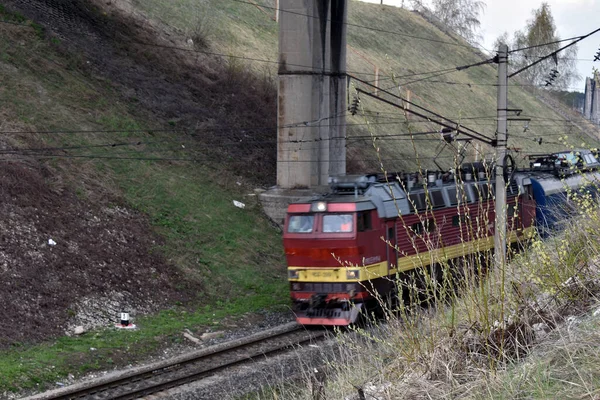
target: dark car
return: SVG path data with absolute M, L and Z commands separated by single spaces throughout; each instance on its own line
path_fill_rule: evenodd
M 600 163 L 594 154 L 591 150 L 573 150 L 554 153 L 546 155 L 538 155 L 529 157 L 534 161 L 530 162 L 530 168 L 533 170 L 540 170 L 551 171 L 563 174 L 569 174 L 578 171 L 590 171 L 598 169 L 600 167 Z

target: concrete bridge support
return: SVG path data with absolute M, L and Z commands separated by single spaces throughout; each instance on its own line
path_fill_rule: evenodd
M 591 119 L 591 113 L 593 102 L 594 83 L 594 78 L 586 77 L 585 93 L 584 108 L 584 117 L 589 120 Z
M 347 0 L 280 0 L 279 26 L 279 39 L 278 128 L 278 149 L 277 186 L 281 189 L 312 188 L 327 184 L 328 175 L 345 173 L 346 59 L 346 36 Z

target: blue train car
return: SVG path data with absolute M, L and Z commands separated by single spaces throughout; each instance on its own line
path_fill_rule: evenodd
M 560 230 L 567 219 L 572 216 L 576 211 L 576 207 L 569 198 L 569 193 L 575 193 L 583 191 L 589 191 L 592 195 L 596 196 L 598 183 L 600 183 L 600 174 L 595 172 L 589 172 L 587 173 L 579 173 L 566 177 L 560 178 L 552 174 L 542 173 L 533 173 L 531 177 L 531 183 L 532 193 L 536 203 L 536 225 L 540 234 L 544 236 L 553 231 Z
M 588 192 L 594 197 L 596 197 L 600 180 L 600 173 L 596 172 L 600 164 L 590 150 L 575 150 L 556 153 L 536 158 L 530 165 L 530 171 L 521 173 L 520 180 L 529 184 L 530 195 L 535 199 L 536 205 L 535 216 L 537 231 L 544 237 L 554 231 L 560 230 L 568 219 L 576 213 L 576 207 L 569 194 Z

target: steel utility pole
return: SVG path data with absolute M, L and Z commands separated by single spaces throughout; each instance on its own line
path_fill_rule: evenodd
M 496 138 L 497 142 L 496 151 L 496 169 L 495 200 L 495 233 L 494 242 L 496 267 L 504 268 L 506 260 L 506 186 L 504 176 L 507 138 L 508 78 L 508 70 L 507 66 L 508 52 L 508 46 L 504 44 L 500 44 L 498 52 L 498 81 L 497 104 L 497 129 Z

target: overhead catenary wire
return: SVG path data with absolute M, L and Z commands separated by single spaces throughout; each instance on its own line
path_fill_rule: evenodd
M 281 61 L 251 57 L 220 53 L 169 45 L 163 45 L 156 43 L 152 43 L 134 40 L 124 39 L 128 43 L 151 47 L 170 49 L 178 51 L 197 53 L 216 57 L 238 59 L 253 62 L 260 62 L 280 65 Z M 463 69 L 463 66 L 457 66 L 438 70 L 428 71 L 388 77 L 379 78 L 379 80 L 386 79 L 402 79 L 415 76 L 424 75 L 435 74 L 435 76 L 443 75 L 446 72 L 452 72 Z M 289 66 L 300 67 L 318 71 L 331 72 L 324 68 L 314 68 L 308 65 L 285 63 Z M 346 74 L 356 74 L 372 76 L 379 75 L 369 71 L 358 71 L 346 70 Z M 419 79 L 414 81 L 416 82 L 424 79 Z M 22 24 L 20 25 L 29 26 L 26 24 Z M 1 23 L 5 21 L 0 21 Z
M 451 81 L 435 80 L 431 80 L 423 80 L 423 83 L 428 84 L 436 84 L 459 85 L 463 85 L 471 87 L 474 86 L 487 86 L 496 87 L 499 85 L 496 83 L 485 83 L 463 82 Z M 545 84 L 532 84 L 516 83 L 510 84 L 509 82 L 509 87 L 545 87 Z M 578 91 L 582 88 L 579 87 L 571 86 L 563 88 L 566 90 Z M 404 86 L 409 83 L 403 83 Z M 377 81 L 381 82 L 382 80 L 380 79 Z M 368 82 L 375 82 L 374 80 Z
M 268 126 L 244 126 L 240 127 L 226 126 L 218 127 L 188 128 L 159 128 L 137 129 L 93 129 L 89 130 L 81 129 L 30 130 L 14 130 L 0 131 L 0 134 L 10 135 L 29 134 L 49 135 L 72 134 L 120 133 L 173 133 L 177 132 L 186 133 L 193 137 L 199 135 L 193 132 L 221 131 L 236 132 L 253 132 L 267 130 L 275 130 L 278 128 L 275 124 Z M 300 129 L 320 128 L 334 126 L 353 126 L 376 125 L 388 125 L 393 123 L 372 122 L 358 123 L 332 124 L 312 124 L 315 122 L 323 121 L 343 115 L 341 112 L 339 115 L 311 121 L 300 121 L 287 124 L 283 127 L 292 127 Z M 401 122 L 405 122 L 404 116 L 399 112 L 380 112 L 365 110 L 365 112 L 371 114 L 372 117 L 395 120 Z M 537 120 L 542 121 L 551 121 L 562 122 L 573 125 L 574 121 L 556 118 L 549 118 L 542 116 L 522 115 L 531 119 L 530 125 L 535 124 Z M 475 121 L 478 120 L 496 120 L 496 116 L 490 115 L 488 116 L 461 116 L 453 117 L 459 122 L 463 120 Z M 414 120 L 410 123 L 434 123 L 426 119 L 421 120 Z M 393 115 L 398 117 L 387 117 L 384 115 Z M 555 124 L 549 124 L 544 126 L 550 126 Z M 415 105 L 411 101 L 410 104 Z
M 562 39 L 554 41 L 526 47 L 516 49 L 507 51 L 509 54 L 520 51 L 528 50 L 534 48 L 542 47 L 554 44 L 561 43 L 567 41 L 579 39 L 583 38 L 585 36 L 576 36 L 570 38 Z
M 143 146 L 168 143 L 181 145 L 185 141 L 173 139 L 163 139 L 165 140 L 149 141 L 138 140 L 127 142 L 113 142 L 109 143 L 58 147 L 40 147 L 18 148 L 6 149 L 0 150 L 0 154 L 26 153 L 31 154 L 42 152 L 75 150 L 99 148 L 112 148 L 130 146 Z M 351 136 L 328 138 L 320 138 L 304 140 L 289 140 L 284 142 L 289 143 L 314 143 L 324 141 L 349 140 L 349 141 L 370 139 L 375 140 L 411 140 L 409 136 L 421 136 L 425 135 L 440 134 L 436 131 L 425 131 L 423 132 L 417 132 L 382 135 L 373 135 Z M 238 142 L 230 143 L 219 143 L 211 144 L 211 147 L 225 147 L 270 144 L 275 144 L 279 142 L 275 140 L 251 141 L 243 140 Z M 414 140 L 439 140 L 436 138 L 417 138 Z M 180 150 L 183 149 L 169 149 L 169 151 Z M 160 149 L 150 151 L 160 151 Z M 191 143 L 194 144 L 202 144 L 200 143 Z
M 349 141 L 370 139 L 377 140 L 411 140 L 409 136 L 416 136 L 441 134 L 439 131 L 423 131 L 421 132 L 408 132 L 396 134 L 389 134 L 379 135 L 375 134 L 369 135 L 349 136 L 326 138 L 302 139 L 295 140 L 277 141 L 276 139 L 268 140 L 259 140 L 237 139 L 233 142 L 223 143 L 210 143 L 209 146 L 214 148 L 255 145 L 260 145 L 282 143 L 313 143 L 327 141 L 345 140 Z M 169 139 L 145 141 L 141 139 L 128 142 L 114 142 L 97 144 L 70 146 L 64 146 L 20 148 L 8 149 L 0 150 L 0 154 L 8 154 L 23 151 L 33 152 L 56 151 L 60 151 L 97 148 L 111 148 L 129 146 L 143 146 L 169 143 L 190 144 L 189 140 L 195 137 L 191 135 L 180 139 Z M 359 124 L 357 125 L 393 125 L 401 123 L 399 122 L 390 122 L 388 123 L 381 123 Z M 423 139 L 419 138 L 418 140 L 439 140 L 439 138 L 429 138 Z M 191 144 L 197 144 L 206 145 L 205 143 L 197 142 L 192 142 Z
M 354 79 L 393 97 L 402 101 L 443 120 L 448 121 L 448 123 L 434 120 L 428 116 L 419 113 L 412 110 L 406 109 L 406 111 L 426 119 L 429 119 L 433 122 L 455 130 L 475 139 L 490 143 L 492 139 L 479 132 L 475 131 L 445 117 L 437 113 L 415 103 L 407 100 L 390 92 L 387 90 L 379 88 L 356 77 L 351 77 Z M 398 107 L 398 105 L 381 98 L 361 89 L 356 89 L 367 95 L 378 99 L 396 107 Z
M 482 62 L 468 65 L 449 68 L 441 70 L 424 72 L 405 75 L 401 77 L 416 76 L 426 74 L 438 73 L 442 73 L 450 71 L 461 70 L 471 66 L 478 65 L 489 62 L 488 60 Z M 181 48 L 180 47 L 156 45 L 157 46 L 171 48 L 178 50 L 195 51 L 200 52 L 200 51 Z M 207 53 L 210 54 L 222 56 L 231 57 L 228 53 L 228 55 L 216 53 Z M 277 62 L 272 60 L 252 59 L 252 60 L 268 62 Z M 429 76 L 418 80 L 427 80 L 432 78 L 434 76 Z M 485 85 L 487 84 L 468 83 L 464 84 L 477 85 Z M 156 44 L 144 43 L 139 42 L 139 44 L 150 45 L 154 45 Z M 26 24 L 20 24 L 22 25 L 29 26 Z M 586 36 L 582 36 L 578 38 L 582 38 Z M 494 83 L 489 85 L 495 85 Z
M 167 149 L 163 149 L 146 151 L 146 153 L 155 154 L 154 156 L 142 156 L 139 151 L 119 152 L 114 152 L 110 155 L 88 154 L 43 154 L 38 151 L 28 152 L 27 149 L 14 150 L 9 152 L 0 152 L 0 156 L 18 156 L 38 158 L 78 158 L 93 159 L 116 160 L 134 160 L 157 161 L 184 161 L 207 162 L 211 160 L 196 157 L 192 158 L 188 157 L 163 157 L 157 156 L 156 153 L 166 152 L 171 153 L 194 150 L 186 148 Z M 390 140 L 431 141 L 435 141 L 439 142 L 442 138 L 404 137 L 388 138 L 384 137 L 366 138 L 368 137 L 358 138 L 347 138 L 350 140 L 362 140 L 367 141 L 375 139 Z M 404 157 L 396 160 L 388 159 L 385 161 L 403 161 L 408 157 Z M 428 132 L 414 132 L 413 136 L 420 134 L 428 134 Z M 309 151 L 316 148 L 301 148 L 300 150 Z M 377 161 L 373 159 L 365 159 L 359 161 Z M 544 144 L 561 144 L 554 142 L 547 142 Z M 414 159 L 424 159 L 427 157 L 416 157 Z M 133 153 L 136 156 L 126 156 Z M 309 162 L 306 160 L 299 160 L 302 162 Z M 409 136 L 409 133 L 404 136 Z
M 153 43 L 124 39 L 128 43 L 151 47 L 170 49 L 178 51 L 197 53 L 212 56 L 224 58 L 238 59 L 253 62 L 260 62 L 280 65 L 281 61 L 266 59 L 262 59 L 253 57 L 239 56 L 234 55 L 187 48 L 176 46 Z M 435 74 L 435 76 L 443 75 L 446 72 L 453 72 L 463 68 L 460 66 L 456 66 L 437 70 L 413 73 L 402 75 L 397 75 L 385 77 L 380 77 L 379 80 L 402 79 L 422 75 L 426 75 Z M 360 71 L 346 70 L 346 74 L 355 74 L 371 76 L 380 75 L 369 71 Z M 320 71 L 328 72 L 328 70 L 323 68 L 313 68 L 313 66 L 298 64 L 291 64 L 287 63 L 285 65 L 305 68 Z M 26 24 L 20 24 L 18 25 L 30 26 Z M 424 79 L 419 79 L 414 82 L 423 80 Z M 5 21 L 0 21 L 0 23 L 7 22 Z M 412 82 L 404 83 L 405 85 Z
M 253 62 L 260 62 L 281 65 L 279 61 L 273 60 L 227 54 L 187 48 L 169 45 L 163 45 L 156 43 L 152 43 L 127 39 L 123 39 L 129 43 L 152 47 L 162 48 L 185 52 L 190 52 L 225 58 L 230 58 L 243 60 Z M 463 65 L 439 70 L 429 71 L 396 76 L 379 78 L 379 80 L 394 79 L 402 79 L 415 76 L 424 75 L 435 74 L 435 76 L 439 76 L 449 72 L 464 69 Z M 322 71 L 327 72 L 327 69 L 321 68 L 313 68 L 313 66 L 298 64 L 291 64 L 287 63 L 286 65 L 311 69 L 318 71 Z M 349 74 L 372 75 L 380 75 L 369 71 L 353 71 L 349 70 L 345 72 Z M 421 78 L 410 82 L 402 83 L 404 84 L 408 84 L 421 81 L 432 78 L 433 76 L 426 78 Z M 22 24 L 20 25 L 30 26 L 26 24 Z
M 10 156 L 20 157 L 47 158 L 57 158 L 90 159 L 113 160 L 138 161 L 173 161 L 196 162 L 210 162 L 214 161 L 208 158 L 190 157 L 150 157 L 134 156 L 121 157 L 87 154 L 81 154 L 77 155 L 65 154 L 48 155 L 38 154 L 34 155 L 20 154 L 14 154 Z M 395 159 L 389 158 L 383 159 L 384 161 L 391 162 L 424 159 L 424 157 L 407 157 L 409 156 Z M 378 162 L 381 160 L 377 158 L 365 158 L 363 159 L 354 159 L 355 161 L 372 162 Z M 288 163 L 310 163 L 315 162 L 314 160 L 289 160 Z M 441 158 L 453 158 L 453 156 L 442 156 Z M 332 162 L 340 162 L 343 160 L 332 160 Z M 5 159 L 4 162 L 11 159 Z
M 128 38 L 121 37 L 120 39 L 125 42 L 132 44 L 150 47 L 169 49 L 184 52 L 194 53 L 230 59 L 237 59 L 246 61 L 280 65 L 282 64 L 280 61 L 267 59 L 263 59 L 252 57 L 234 55 L 195 49 L 177 46 L 160 44 L 128 39 Z M 289 66 L 300 67 L 308 69 L 312 69 L 319 71 L 332 72 L 324 68 L 315 68 L 311 65 L 308 65 L 285 63 Z M 375 75 L 375 73 L 368 71 L 349 71 L 347 72 L 365 75 Z M 86 34 L 78 31 L 77 34 Z M 7 23 L 4 21 L 0 21 L 0 23 Z
M 569 47 L 574 45 L 580 41 L 600 31 L 600 28 L 599 28 L 585 35 L 579 37 L 572 42 L 567 45 L 560 48 L 556 50 L 528 65 L 523 67 L 509 75 L 508 74 L 508 79 L 531 67 L 557 54 L 561 51 Z
M 399 86 L 404 86 L 420 82 L 426 81 L 433 78 L 451 73 L 465 70 L 473 67 L 485 65 L 493 63 L 494 59 L 490 58 L 482 61 L 470 64 L 458 66 L 446 69 L 431 73 L 430 76 L 425 77 L 406 82 L 402 82 L 390 87 L 382 89 L 380 87 L 379 90 L 389 90 L 395 88 Z M 362 83 L 371 84 L 370 82 L 362 80 Z
M 104 133 L 132 133 L 179 132 L 187 134 L 184 138 L 193 138 L 200 137 L 205 133 L 217 131 L 224 131 L 246 133 L 251 133 L 263 130 L 275 130 L 277 126 L 255 126 L 253 127 L 208 127 L 201 130 L 182 128 L 156 129 L 134 129 L 112 130 L 68 130 L 68 129 L 48 131 L 4 131 L 0 132 L 4 134 L 52 134 L 75 133 L 81 134 Z M 309 129 L 343 125 L 350 126 L 373 125 L 399 125 L 405 123 L 405 120 L 401 113 L 389 112 L 394 117 L 379 116 L 375 118 L 382 119 L 386 122 L 371 121 L 363 123 L 329 124 L 305 125 L 304 122 L 297 122 L 293 124 L 298 129 Z M 574 123 L 568 120 L 558 119 L 549 119 L 544 117 L 530 116 L 531 120 L 528 125 L 531 127 L 538 126 L 542 127 L 553 126 L 560 126 L 556 122 L 570 126 Z M 492 126 L 495 116 L 484 116 L 464 116 L 458 117 L 458 121 L 469 120 L 472 125 L 487 125 Z M 239 143 L 250 144 L 259 144 L 274 143 L 274 140 L 268 140 L 258 141 L 245 138 L 241 138 Z M 422 123 L 429 124 L 436 123 L 430 120 L 425 119 L 421 120 L 413 120 L 410 124 L 418 124 Z M 329 139 L 311 139 L 309 140 L 295 140 L 294 143 L 308 142 Z M 236 143 L 225 143 L 221 144 L 213 144 L 215 147 L 236 145 Z M 415 134 L 423 134 L 436 133 L 433 131 L 421 132 Z M 115 146 L 114 142 L 103 145 L 104 146 Z M 511 121 L 511 124 L 517 125 L 521 122 Z M 554 134 L 550 134 L 546 133 L 545 135 L 562 135 L 562 133 Z M 490 124 L 479 122 L 490 120 Z M 154 143 L 158 141 L 152 142 L 143 142 L 143 144 Z M 136 142 L 130 143 L 126 143 L 131 145 L 140 143 Z M 346 136 L 346 138 L 352 138 L 352 136 Z M 551 123 L 542 123 L 546 121 Z M 370 113 L 367 109 L 366 113 Z

